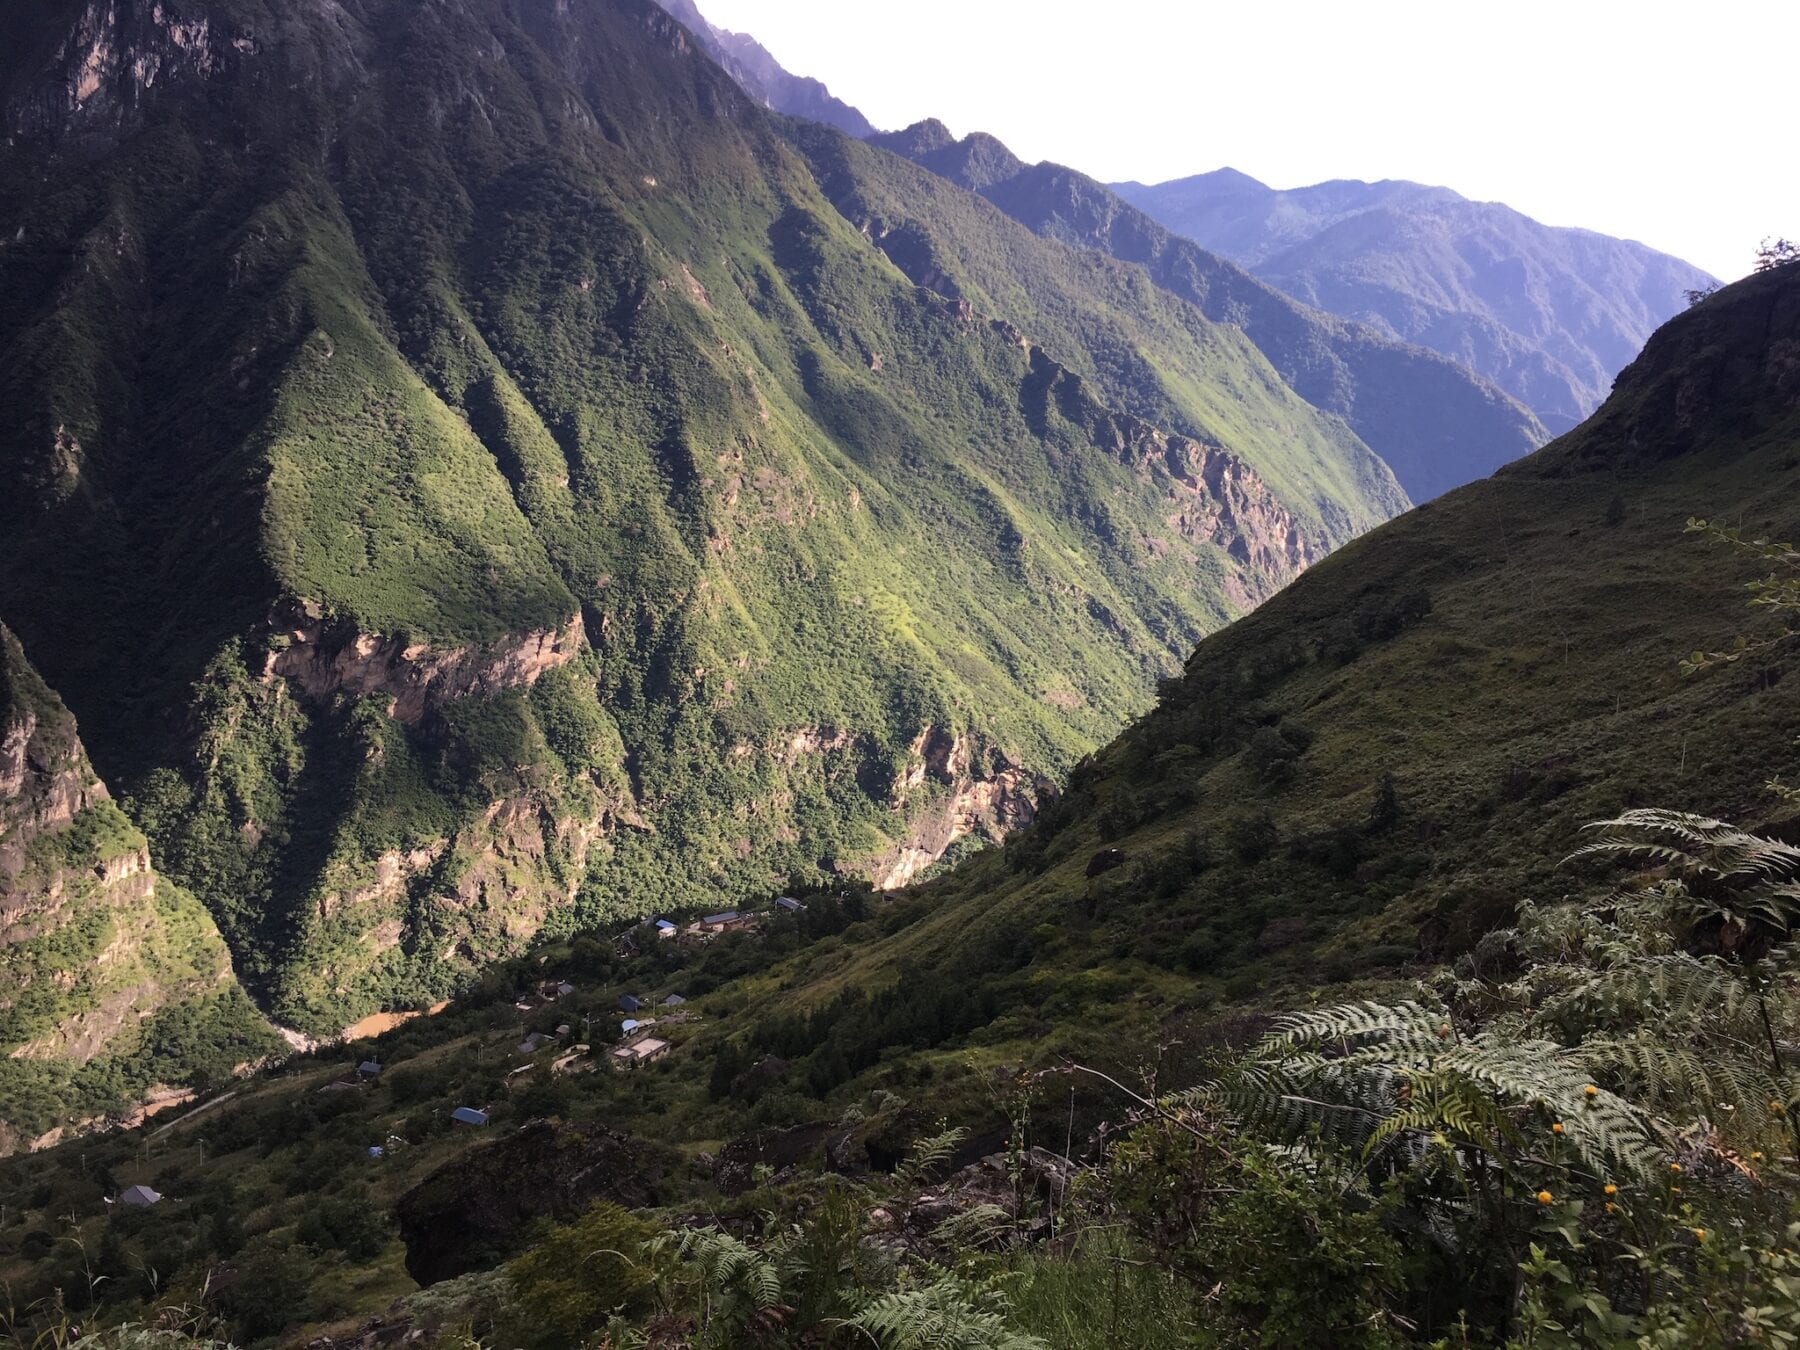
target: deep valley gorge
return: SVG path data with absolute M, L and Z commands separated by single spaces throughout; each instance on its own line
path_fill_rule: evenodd
M 1771 238 L 1732 284 L 1652 249 L 1407 182 L 1273 189 L 1234 171 L 1117 185 L 925 116 L 895 131 L 686 0 L 43 0 L 0 23 L 0 1350 L 142 1350 L 153 1345 L 832 1348 L 1781 1346 L 1800 1334 L 1800 1113 L 1795 632 L 1800 626 L 1800 249 Z

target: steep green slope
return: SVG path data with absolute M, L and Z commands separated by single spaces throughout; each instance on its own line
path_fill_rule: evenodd
M 1187 648 L 1406 499 L 1366 445 L 1295 396 L 1236 333 L 1171 300 L 1131 313 L 1147 283 L 1028 235 L 974 199 L 939 201 L 926 239 L 969 283 L 916 286 L 826 198 L 812 166 L 664 12 L 643 0 L 559 7 L 481 0 L 435 5 L 66 4 L 6 50 L 7 145 L 0 149 L 0 401 L 20 412 L 0 430 L 0 600 L 150 837 L 159 865 L 210 906 L 249 985 L 283 1017 L 325 1031 L 380 1003 L 431 1001 L 546 928 L 759 892 L 789 875 L 850 871 L 901 884 L 969 833 L 994 836 L 1032 816 L 1041 786 L 1118 727 Z M 833 200 L 881 200 L 908 167 L 855 147 L 833 174 Z
M 1677 656 L 1746 622 L 1737 557 L 1680 533 L 1695 505 L 1786 534 L 1800 465 L 1800 266 L 1739 284 L 1659 331 L 1600 415 L 1530 460 L 1382 527 L 1198 650 L 1157 710 L 1077 770 L 1068 797 L 1035 828 L 903 897 L 803 888 L 803 911 L 768 910 L 757 932 L 629 947 L 593 933 L 498 966 L 452 1007 L 364 1045 L 304 1057 L 141 1136 L 94 1141 L 0 1170 L 13 1236 L 0 1243 L 0 1277 L 31 1307 L 151 1323 L 168 1308 L 200 1309 L 219 1337 L 370 1345 L 477 1334 L 498 1344 L 569 1343 L 627 1326 L 726 1344 L 829 1344 L 862 1310 L 980 1301 L 988 1345 L 1120 1346 L 1516 1344 L 1554 1295 L 1596 1311 L 1564 1343 L 1608 1348 L 1650 1325 L 1674 1345 L 1755 1344 L 1736 1327 L 1800 1328 L 1783 1251 L 1795 1181 L 1779 1154 L 1794 1098 L 1772 1098 L 1763 1039 L 1791 1045 L 1799 1009 L 1793 977 L 1720 958 L 1716 906 L 1746 898 L 1708 885 L 1700 922 L 1659 866 L 1619 886 L 1620 867 L 1556 867 L 1592 816 L 1648 800 L 1760 819 L 1791 840 L 1796 818 L 1761 781 L 1792 769 L 1800 710 L 1793 643 L 1691 680 L 1677 674 Z M 592 1050 L 620 1049 L 619 996 L 653 1001 L 662 1056 L 630 1072 L 585 1071 Z M 109 1210 L 101 1197 L 138 1182 L 170 1191 L 150 1215 Z M 1609 902 L 1546 907 L 1503 941 L 1480 941 L 1523 899 Z M 594 1252 L 622 1253 L 661 1288 L 604 1280 Z M 1291 1036 L 1256 1042 L 1276 1007 L 1303 1008 Z M 484 1128 L 453 1125 L 449 1109 L 476 1102 L 491 1113 Z M 345 1080 L 365 1053 L 387 1067 L 357 1087 Z M 1775 876 L 1793 870 L 1776 843 L 1759 854 Z
M 1600 405 L 1617 371 L 1635 357 L 1651 331 L 1682 307 L 1686 291 L 1707 288 L 1715 280 L 1695 267 L 1642 245 L 1584 230 L 1544 226 L 1501 204 L 1472 202 L 1447 189 L 1400 181 L 1334 181 L 1282 192 L 1228 169 L 1155 185 L 1115 184 L 1117 192 L 1174 231 L 1232 259 L 1304 302 L 1443 353 L 1492 380 L 1534 411 L 1553 432 L 1567 430 Z
M 1066 795 L 1028 830 L 927 890 L 933 910 L 907 931 L 833 964 L 807 996 L 818 1001 L 907 963 L 969 975 L 1025 963 L 1013 986 L 1031 1008 L 1055 993 L 1060 1017 L 1089 965 L 1136 989 L 1140 1014 L 1162 1018 L 1197 1001 L 1237 1000 L 1459 955 L 1525 900 L 1552 900 L 1583 886 L 1583 874 L 1553 865 L 1581 843 L 1580 826 L 1635 805 L 1663 804 L 1757 824 L 1788 814 L 1764 782 L 1793 772 L 1800 703 L 1791 644 L 1693 678 L 1677 669 L 1688 651 L 1718 648 L 1755 617 L 1737 608 L 1747 564 L 1682 530 L 1698 514 L 1778 538 L 1793 537 L 1800 446 L 1800 269 L 1790 266 L 1739 283 L 1660 329 L 1593 419 L 1529 459 L 1390 523 L 1333 556 L 1259 610 L 1201 644 L 1152 714 L 1073 772 Z
M 1548 435 L 1533 416 L 1499 389 L 1450 360 L 1377 331 L 1309 308 L 1224 259 L 1171 232 L 1106 186 L 1070 169 L 1048 162 L 1028 167 L 993 137 L 978 132 L 956 141 L 941 123 L 930 121 L 870 139 L 982 195 L 1036 233 L 1142 266 L 1158 287 L 1197 306 L 1216 322 L 1239 326 L 1293 389 L 1319 409 L 1338 415 L 1389 463 L 1413 500 L 1422 501 L 1485 474 L 1541 445 Z
M 238 990 L 218 930 L 194 897 L 153 873 L 144 837 L 123 814 L 92 770 L 69 712 L 29 665 L 15 636 L 0 624 L 0 1155 L 44 1135 L 61 1123 L 124 1111 L 153 1084 L 220 1080 L 237 1064 L 269 1053 L 281 1045 Z

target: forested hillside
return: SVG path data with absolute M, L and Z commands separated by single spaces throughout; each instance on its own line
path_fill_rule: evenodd
M 254 997 L 282 1021 L 324 1034 L 379 1006 L 428 1006 L 538 936 L 667 907 L 721 907 L 795 875 L 906 883 L 963 840 L 999 837 L 1028 819 L 1067 768 L 1139 710 L 1193 644 L 1407 501 L 1388 469 L 1344 423 L 1301 400 L 1238 329 L 1152 287 L 1140 272 L 1037 238 L 978 199 L 944 186 L 912 240 L 946 260 L 939 287 L 899 269 L 848 202 L 879 199 L 913 170 L 852 142 L 847 160 L 755 104 L 649 0 L 581 4 L 170 0 L 158 5 L 60 2 L 11 16 L 0 72 L 0 404 L 0 611 L 79 722 L 90 756 L 148 842 L 157 870 L 208 907 Z
M 98 1345 L 233 1338 L 237 1343 L 631 1345 L 1109 1350 L 1113 1347 L 1704 1347 L 1779 1345 L 1800 1333 L 1793 1232 L 1800 992 L 1794 791 L 1800 556 L 1791 546 L 1800 445 L 1800 266 L 1787 265 L 1728 288 L 1660 330 L 1595 418 L 1523 463 L 1372 531 L 1196 651 L 1151 713 L 1073 771 L 1068 792 L 1033 825 L 937 881 L 893 897 L 834 881 L 757 904 L 748 919 L 583 934 L 497 966 L 452 1006 L 367 1043 L 303 1056 L 140 1134 L 67 1146 L 0 1169 L 0 1274 L 31 1306 L 14 1339 L 125 1324 Z
M 1241 328 L 1292 388 L 1315 407 L 1340 417 L 1390 464 L 1411 498 L 1420 503 L 1490 472 L 1540 446 L 1549 436 L 1533 414 L 1492 383 L 1454 361 L 1371 328 L 1307 307 L 1230 261 L 1165 228 L 1105 185 L 1075 170 L 1048 161 L 1028 167 L 992 136 L 975 132 L 957 141 L 939 121 L 928 120 L 898 132 L 876 135 L 870 140 L 980 194 L 1041 235 L 1141 266 L 1158 287 L 1198 306 L 1213 320 Z

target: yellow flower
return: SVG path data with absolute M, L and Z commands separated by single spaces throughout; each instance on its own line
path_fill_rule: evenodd
M 1760 1151 L 1753 1151 L 1750 1156 L 1752 1161 L 1761 1162 L 1765 1155 Z
M 1560 1122 L 1555 1122 L 1551 1127 L 1552 1133 L 1561 1136 L 1564 1132 L 1564 1125 Z
M 1707 1236 L 1707 1229 L 1697 1227 L 1692 1230 L 1693 1234 L 1697 1241 L 1704 1242 Z
M 1598 1092 L 1597 1085 L 1589 1084 L 1584 1087 L 1584 1094 L 1591 1099 L 1597 1096 Z
M 1604 1195 L 1611 1196 L 1616 1195 L 1618 1189 L 1616 1185 L 1609 1183 L 1603 1187 Z
M 1618 1207 L 1615 1203 L 1608 1201 L 1604 1206 L 1606 1213 L 1613 1213 L 1617 1211 Z
M 1670 1170 L 1672 1174 L 1679 1174 L 1683 1171 L 1682 1166 L 1678 1163 L 1670 1163 Z
M 1553 1200 L 1552 1194 L 1547 1190 L 1541 1190 L 1537 1195 L 1538 1202 L 1542 1205 L 1549 1205 Z

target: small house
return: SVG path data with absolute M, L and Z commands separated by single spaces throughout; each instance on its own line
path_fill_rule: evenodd
M 148 1208 L 160 1202 L 165 1197 L 150 1187 L 142 1184 L 128 1187 L 119 1195 L 119 1203 L 125 1206 L 135 1208 Z
M 719 933 L 726 931 L 740 920 L 740 914 L 736 909 L 705 916 L 699 920 L 697 926 L 702 932 Z
M 620 1009 L 629 1014 L 634 1014 L 641 1010 L 645 1007 L 645 1002 L 642 996 L 628 994 L 620 997 L 619 1002 Z
M 616 1068 L 633 1069 L 656 1060 L 669 1053 L 670 1043 L 656 1038 L 648 1037 L 615 1049 L 611 1054 Z
M 661 1002 L 661 1006 L 668 1008 L 675 1008 L 683 1006 L 687 1001 L 683 996 L 677 993 L 673 993 L 665 997 Z
M 657 937 L 661 939 L 671 939 L 676 937 L 679 931 L 677 925 L 666 919 L 657 919 L 654 925 Z
M 568 1023 L 560 1023 L 556 1028 L 556 1036 L 560 1038 L 569 1036 L 572 1032 L 572 1025 Z
M 517 1046 L 520 1052 L 529 1054 L 534 1053 L 555 1038 L 551 1035 L 539 1032 L 532 1032 Z
M 489 1116 L 486 1111 L 465 1106 L 456 1108 L 451 1114 L 451 1119 L 454 1123 L 471 1126 L 485 1126 L 489 1120 Z
M 363 1061 L 358 1067 L 358 1075 L 364 1079 L 373 1079 L 379 1076 L 383 1071 L 383 1065 L 371 1059 Z
M 778 908 L 790 913 L 797 913 L 805 910 L 806 906 L 796 898 L 788 896 L 781 896 L 776 899 L 775 903 Z
M 386 1149 L 380 1145 L 370 1145 L 366 1150 L 367 1156 L 372 1159 L 381 1159 L 385 1157 Z
M 621 1025 L 621 1033 L 627 1036 L 631 1035 L 647 1024 L 637 1019 L 625 1019 Z

